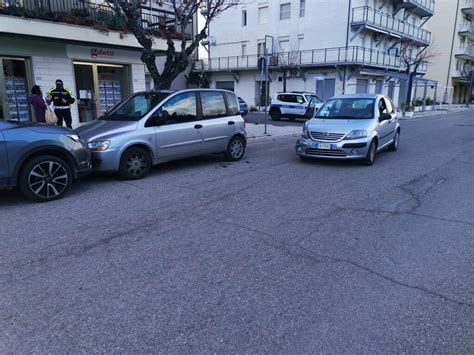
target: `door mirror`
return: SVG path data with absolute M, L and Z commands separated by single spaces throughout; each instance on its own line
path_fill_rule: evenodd
M 381 113 L 379 117 L 379 122 L 382 122 L 387 120 L 391 120 L 392 118 L 392 116 L 388 113 Z

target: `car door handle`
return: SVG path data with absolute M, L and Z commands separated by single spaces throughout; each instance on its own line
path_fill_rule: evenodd
M 200 124 L 197 124 L 193 127 L 196 129 L 200 129 L 204 127 Z
M 228 121 L 228 125 L 233 125 L 236 123 L 233 121 Z

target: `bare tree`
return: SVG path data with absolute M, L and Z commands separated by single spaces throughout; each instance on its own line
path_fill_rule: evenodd
M 301 52 L 297 50 L 292 50 L 288 52 L 278 52 L 278 64 L 279 68 L 282 72 L 283 84 L 283 91 L 286 92 L 287 90 L 287 82 L 288 74 L 295 70 L 297 70 L 301 60 Z
M 142 13 L 144 8 L 142 0 L 108 0 L 110 5 L 119 13 L 123 13 L 126 19 L 128 29 L 136 38 L 139 43 L 143 48 L 141 58 L 142 61 L 146 66 L 154 81 L 154 90 L 168 89 L 179 74 L 185 71 L 189 66 L 192 58 L 192 54 L 198 47 L 201 41 L 207 38 L 209 25 L 216 17 L 226 10 L 238 4 L 239 0 L 169 0 L 175 19 L 174 23 L 165 25 L 165 36 L 167 43 L 166 58 L 163 70 L 159 72 L 156 62 L 156 57 L 153 47 L 153 38 L 156 33 L 143 26 L 143 22 Z M 186 30 L 201 10 L 205 13 L 205 19 L 203 28 L 192 38 L 186 35 Z M 163 0 L 148 0 L 155 1 L 157 5 L 163 6 Z M 179 48 L 176 48 L 174 38 L 180 43 Z
M 420 48 L 413 54 L 408 43 L 402 46 L 400 54 L 401 60 L 405 67 L 405 71 L 408 76 L 406 101 L 405 104 L 409 106 L 412 100 L 412 91 L 414 79 L 420 72 L 420 70 L 423 66 L 428 64 L 432 59 L 439 55 L 433 51 L 433 47 L 429 46 L 429 47 Z

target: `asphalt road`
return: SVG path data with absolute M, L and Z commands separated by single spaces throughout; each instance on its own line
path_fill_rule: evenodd
M 394 352 L 417 353 L 474 353 L 473 245 L 474 195 L 474 115 L 470 112 L 402 122 L 401 150 L 381 153 L 372 168 L 350 163 L 317 161 L 303 164 L 294 154 L 294 136 L 251 141 L 245 160 L 228 165 L 218 155 L 157 166 L 148 179 L 132 182 L 121 181 L 112 176 L 94 176 L 76 183 L 69 197 L 49 204 L 29 204 L 17 192 L 0 192 L 0 352 L 28 353 L 57 352 L 195 353 L 228 352 L 289 353 L 369 353 Z

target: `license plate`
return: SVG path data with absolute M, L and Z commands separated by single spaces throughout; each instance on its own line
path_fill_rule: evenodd
M 332 148 L 331 144 L 327 143 L 318 143 L 317 146 L 318 149 L 327 150 L 331 150 Z

